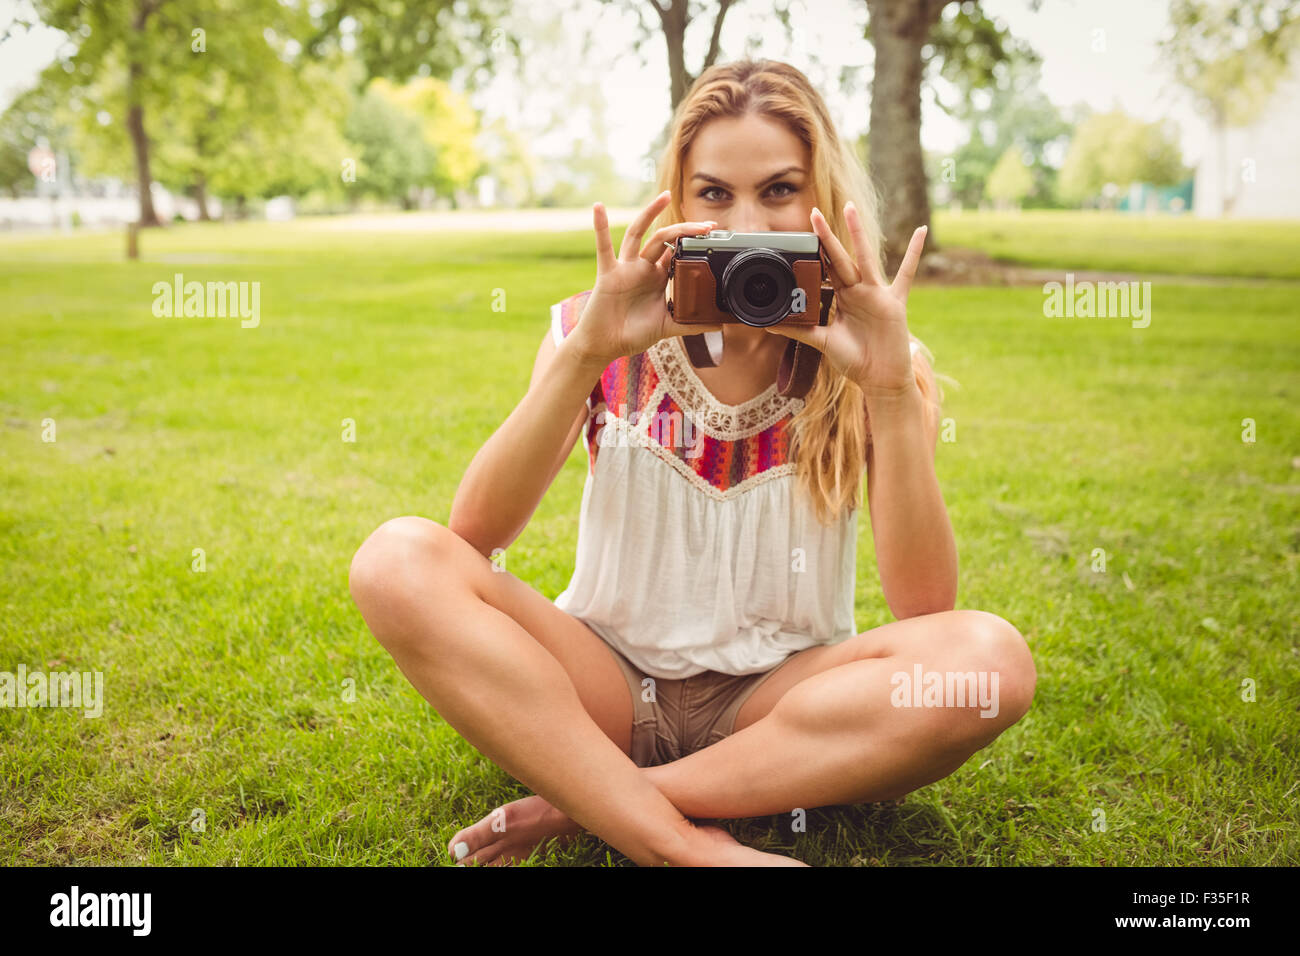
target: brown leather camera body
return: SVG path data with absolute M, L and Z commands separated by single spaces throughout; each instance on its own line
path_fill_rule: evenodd
M 744 324 L 733 312 L 719 308 L 717 281 L 713 266 L 707 258 L 698 255 L 682 256 L 680 243 L 669 268 L 670 294 L 668 308 L 675 321 L 684 325 Z M 790 263 L 796 287 L 803 290 L 806 307 L 802 313 L 791 312 L 774 324 L 808 327 L 827 324 L 835 293 L 827 278 L 827 266 L 821 253 L 815 258 L 802 258 Z M 777 391 L 782 396 L 802 399 L 812 387 L 821 361 L 821 353 L 809 345 L 789 339 L 778 370 Z M 714 367 L 716 363 L 703 334 L 683 335 L 683 345 L 694 367 Z
M 704 258 L 675 258 L 670 268 L 671 296 L 670 302 L 674 320 L 682 324 L 711 325 L 742 322 L 733 313 L 719 308 L 717 283 L 712 265 Z M 823 284 L 824 266 L 819 259 L 799 259 L 792 265 L 796 286 L 804 291 L 806 306 L 804 313 L 789 313 L 779 324 L 813 326 L 826 323 L 820 320 L 820 291 Z

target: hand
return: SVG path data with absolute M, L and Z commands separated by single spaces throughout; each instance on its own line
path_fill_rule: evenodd
M 829 279 L 836 292 L 836 308 L 826 326 L 800 327 L 778 323 L 767 331 L 801 341 L 821 351 L 833 367 L 860 386 L 867 398 L 899 396 L 916 387 L 906 317 L 906 303 L 928 229 L 923 226 L 915 231 L 893 283 L 886 285 L 858 211 L 851 201 L 844 208 L 856 255 L 850 257 L 816 207 L 809 216 L 828 260 Z
M 619 256 L 614 256 L 604 204 L 597 203 L 592 207 L 597 249 L 597 280 L 577 324 L 569 336 L 580 354 L 604 365 L 621 356 L 636 354 L 669 336 L 721 330 L 721 325 L 682 325 L 670 318 L 665 297 L 669 265 L 674 253 L 673 243 L 680 236 L 704 233 L 717 226 L 715 221 L 677 223 L 657 230 L 642 250 L 640 241 L 646 229 L 672 197 L 667 189 L 638 214 L 624 235 Z

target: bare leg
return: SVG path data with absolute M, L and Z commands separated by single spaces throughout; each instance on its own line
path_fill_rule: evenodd
M 1014 627 L 994 615 L 976 611 L 953 611 L 893 622 L 840 644 L 803 651 L 760 687 L 741 710 L 734 735 L 670 764 L 642 769 L 643 773 L 684 815 L 712 819 L 760 816 L 822 806 L 890 800 L 949 775 L 1028 711 L 1037 675 L 1026 644 Z M 892 676 L 901 671 L 911 676 L 915 663 L 927 671 L 998 673 L 998 714 L 984 718 L 977 707 L 894 707 Z M 567 837 L 580 829 L 538 796 L 506 806 L 536 834 Z M 494 841 L 480 822 L 455 837 L 480 850 L 478 859 L 517 858 L 520 841 Z
M 362 545 L 353 562 L 350 582 L 354 599 L 374 634 L 392 654 L 409 681 L 469 743 L 573 820 L 642 865 L 723 865 L 790 864 L 796 861 L 746 848 L 726 837 L 693 826 L 589 717 L 572 680 L 554 656 L 510 616 L 484 600 L 484 592 L 498 587 L 482 575 L 491 574 L 490 563 L 452 532 L 424 519 L 406 518 L 386 523 Z

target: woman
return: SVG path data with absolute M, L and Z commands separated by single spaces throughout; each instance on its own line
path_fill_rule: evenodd
M 714 66 L 699 78 L 677 112 L 663 166 L 662 193 L 632 221 L 616 257 L 602 204 L 594 206 L 598 275 L 593 289 L 559 302 L 540 345 L 527 394 L 475 457 L 459 485 L 446 528 L 417 516 L 389 520 L 362 545 L 351 566 L 351 591 L 367 623 L 415 687 L 468 742 L 534 791 L 454 835 L 447 850 L 463 863 L 500 864 L 523 858 L 546 839 L 591 831 L 641 865 L 803 865 L 743 846 L 723 830 L 691 821 L 785 813 L 803 808 L 893 799 L 950 774 L 1028 711 L 1037 675 L 1025 641 L 1013 625 L 989 612 L 955 609 L 957 551 L 934 469 L 939 405 L 926 352 L 907 330 L 905 303 L 925 236 L 917 230 L 892 285 L 882 279 L 873 195 L 861 167 L 838 138 L 821 97 L 790 65 L 763 61 Z M 667 309 L 668 267 L 675 239 L 717 227 L 742 232 L 813 231 L 820 239 L 836 295 L 828 326 L 817 329 L 679 326 Z M 519 535 L 579 437 L 585 433 L 589 461 L 574 577 L 553 603 L 491 561 Z M 853 620 L 856 526 L 864 470 L 882 592 L 897 620 L 858 634 Z M 803 400 L 776 393 L 776 368 L 789 338 L 804 340 L 825 355 L 812 387 Z M 720 330 L 724 357 L 717 367 L 691 368 L 681 335 Z M 693 447 L 651 427 L 652 416 L 681 410 L 699 427 Z M 932 675 L 969 675 L 969 701 L 937 688 Z

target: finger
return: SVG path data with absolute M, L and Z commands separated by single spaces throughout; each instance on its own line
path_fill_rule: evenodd
M 630 261 L 640 252 L 642 238 L 649 225 L 670 200 L 671 194 L 670 190 L 664 190 L 646 207 L 635 217 L 625 232 L 620 248 L 619 257 L 621 261 Z
M 806 344 L 820 351 L 824 351 L 828 327 L 818 326 L 811 327 L 805 326 L 787 325 L 783 322 L 765 329 L 769 334 L 778 335 Z
M 661 243 L 670 241 L 682 236 L 695 234 L 708 231 L 716 226 L 716 221 L 705 221 L 703 222 L 688 222 L 673 224 L 662 228 L 655 232 L 641 252 L 641 257 L 651 261 L 657 261 L 661 256 Z
M 869 241 L 861 214 L 853 202 L 849 201 L 845 208 L 845 217 L 855 249 L 856 261 L 861 275 L 865 276 L 870 284 L 884 286 L 885 280 L 880 268 L 877 251 Z
M 598 274 L 603 274 L 613 269 L 616 262 L 609 233 L 608 217 L 602 203 L 598 202 L 593 205 L 593 220 L 596 237 L 597 263 Z
M 815 232 L 821 241 L 828 263 L 830 277 L 837 290 L 841 287 L 855 285 L 860 279 L 857 266 L 834 234 L 821 212 L 815 206 L 810 216 Z
M 662 249 L 661 253 L 655 263 L 657 267 L 666 270 L 675 253 L 675 247 L 671 244 L 666 243 Z M 653 244 L 649 244 L 646 249 L 652 248 Z
M 921 254 L 928 232 L 928 226 L 922 226 L 917 229 L 912 236 L 906 253 L 892 284 L 891 289 L 897 297 L 905 301 L 907 297 L 918 267 Z

